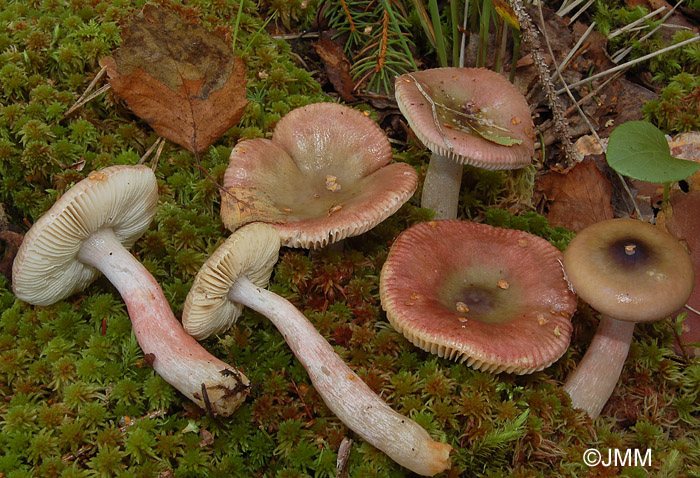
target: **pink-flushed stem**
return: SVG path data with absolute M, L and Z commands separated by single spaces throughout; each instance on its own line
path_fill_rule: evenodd
M 228 416 L 241 404 L 247 395 L 248 379 L 240 372 L 207 352 L 194 338 L 187 334 L 172 312 L 161 288 L 145 267 L 126 250 L 109 227 L 93 233 L 83 244 L 78 255 L 79 260 L 101 271 L 120 293 L 126 304 L 136 338 L 148 360 L 162 378 L 199 406 L 217 415 Z
M 458 212 L 458 203 L 463 169 L 462 165 L 444 156 L 433 153 L 430 160 L 423 186 L 421 201 L 421 207 L 431 209 L 435 211 L 435 219 L 456 219 Z
M 335 352 L 332 347 L 314 327 L 309 320 L 288 301 L 278 295 L 254 285 L 246 277 L 239 277 L 228 293 L 229 299 L 244 305 L 267 317 L 278 329 L 297 358 L 306 369 L 314 386 L 328 407 L 342 422 L 366 441 L 385 453 L 396 462 L 415 473 L 426 476 L 432 476 L 450 467 L 450 445 L 432 440 L 427 431 L 415 422 L 393 410 L 359 378 Z
M 596 419 L 612 394 L 621 374 L 632 340 L 635 323 L 617 320 L 603 315 L 595 335 L 583 358 L 564 385 L 564 389 L 568 392 L 571 397 L 573 407 L 585 410 L 592 419 Z

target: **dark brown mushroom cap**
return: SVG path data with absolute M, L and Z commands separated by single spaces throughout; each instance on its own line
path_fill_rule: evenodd
M 386 135 L 376 123 L 359 111 L 334 103 L 316 103 L 292 111 L 277 124 L 272 139 L 245 140 L 233 149 L 224 178 L 226 192 L 222 192 L 222 218 L 227 228 L 234 230 L 244 224 L 255 221 L 268 222 L 278 230 L 283 245 L 293 247 L 318 247 L 365 232 L 392 214 L 411 197 L 417 186 L 417 175 L 411 166 L 403 163 L 393 163 L 391 146 Z
M 414 344 L 441 357 L 462 361 L 477 369 L 494 372 L 531 373 L 547 367 L 561 356 L 568 346 L 572 329 L 570 319 L 576 307 L 576 296 L 568 289 L 559 260 L 562 253 L 542 238 L 523 232 L 456 220 L 439 220 L 415 225 L 403 232 L 394 243 L 381 272 L 380 295 L 383 307 L 391 324 Z
M 689 254 L 672 236 L 659 228 L 638 220 L 619 218 L 593 224 L 578 233 L 570 243 L 564 255 L 563 263 L 568 279 L 579 296 L 598 311 L 614 319 L 636 322 L 645 322 L 663 319 L 680 308 L 689 299 L 694 283 L 694 268 Z
M 514 169 L 529 165 L 534 152 L 534 128 L 528 104 L 516 87 L 500 74 L 483 68 L 436 68 L 402 75 L 397 78 L 395 84 L 395 95 L 400 109 L 414 132 L 427 148 L 460 164 L 468 164 L 487 169 Z M 520 140 L 521 144 L 502 145 L 469 132 L 470 129 L 462 116 L 454 112 L 475 114 L 489 120 L 500 129 L 494 130 L 498 136 Z M 436 107 L 432 106 L 420 89 L 432 99 Z M 435 114 L 440 124 L 440 130 L 436 124 Z
M 37 221 L 26 235 L 13 264 L 13 291 L 18 298 L 35 305 L 49 305 L 85 288 L 101 274 L 97 269 L 81 262 L 77 257 L 84 241 L 93 233 L 104 228 L 111 228 L 125 248 L 129 249 L 147 229 L 156 212 L 158 197 L 157 181 L 152 170 L 145 166 L 116 165 L 92 172 L 61 196 L 51 208 Z

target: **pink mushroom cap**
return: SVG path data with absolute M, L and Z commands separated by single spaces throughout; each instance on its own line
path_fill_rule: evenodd
M 468 164 L 486 169 L 515 169 L 529 165 L 534 152 L 534 128 L 529 107 L 524 97 L 513 84 L 496 72 L 482 68 L 450 68 L 423 70 L 399 76 L 395 82 L 395 94 L 398 105 L 413 131 L 423 144 L 433 152 L 451 159 L 460 164 Z M 488 134 L 518 141 L 512 145 L 499 144 L 471 131 L 466 114 L 489 122 L 492 126 L 484 129 Z M 428 100 L 425 95 L 430 97 L 435 107 Z M 440 127 L 436 123 L 436 114 Z
M 415 225 L 400 234 L 392 247 L 381 272 L 380 297 L 390 323 L 415 345 L 438 356 L 458 360 L 480 370 L 521 374 L 531 373 L 549 366 L 563 354 L 569 344 L 572 328 L 570 319 L 576 308 L 576 297 L 568 287 L 560 264 L 561 252 L 544 239 L 524 232 L 457 220 L 440 220 Z
M 398 210 L 412 195 L 417 186 L 417 175 L 411 166 L 404 163 L 393 163 L 391 146 L 385 133 L 373 120 L 359 111 L 334 103 L 317 103 L 293 110 L 279 121 L 271 139 L 244 140 L 234 147 L 224 178 L 226 192 L 222 192 L 222 218 L 227 228 L 234 230 L 247 223 L 256 221 L 267 222 L 278 230 L 283 246 L 304 248 L 319 247 L 366 232 Z

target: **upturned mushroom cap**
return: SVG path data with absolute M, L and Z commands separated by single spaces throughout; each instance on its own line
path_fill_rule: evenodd
M 359 111 L 334 103 L 316 103 L 292 111 L 278 122 L 271 140 L 265 139 L 244 140 L 233 149 L 224 178 L 226 192 L 222 192 L 222 219 L 227 228 L 233 230 L 249 222 L 260 221 L 272 224 L 279 233 L 283 245 L 302 248 L 320 247 L 367 231 L 395 212 L 413 193 L 417 186 L 417 176 L 412 167 L 403 163 L 391 164 L 392 152 L 388 138 L 378 125 Z
M 582 230 L 572 240 L 564 254 L 563 263 L 568 279 L 579 296 L 598 311 L 614 319 L 635 322 L 645 322 L 663 319 L 679 309 L 688 299 L 693 289 L 695 272 L 689 254 L 672 236 L 659 228 L 638 220 L 622 218 L 598 222 Z
M 415 225 L 403 232 L 394 243 L 381 272 L 380 287 L 381 302 L 392 325 L 414 344 L 441 357 L 458 360 L 480 370 L 495 372 L 530 373 L 543 369 L 558 359 L 568 346 L 572 329 L 570 319 L 576 307 L 576 296 L 568 289 L 559 260 L 562 254 L 547 241 L 529 233 L 456 220 L 439 220 Z
M 244 276 L 257 286 L 263 288 L 267 287 L 273 268 L 278 258 L 280 243 L 279 236 L 275 229 L 263 223 L 252 223 L 239 229 L 218 247 L 201 268 L 196 276 L 184 305 L 182 320 L 183 327 L 190 335 L 200 340 L 228 329 L 241 314 L 243 306 L 229 299 L 227 295 L 231 287 L 239 277 Z
M 87 287 L 100 273 L 97 269 L 82 263 L 77 259 L 82 243 L 94 232 L 106 228 L 111 228 L 124 247 L 129 248 L 145 232 L 156 212 L 158 195 L 156 178 L 151 169 L 145 166 L 117 165 L 93 172 L 66 192 L 33 226 L 25 237 L 13 265 L 13 291 L 20 300 L 37 305 L 49 305 Z
M 425 70 L 399 76 L 395 82 L 395 96 L 399 107 L 413 131 L 425 146 L 435 153 L 451 159 L 460 164 L 468 164 L 486 169 L 513 169 L 528 166 L 534 153 L 533 126 L 529 107 L 523 95 L 508 80 L 498 73 L 482 68 L 454 68 L 450 67 Z M 491 127 L 484 127 L 487 135 L 518 140 L 519 144 L 505 145 L 486 139 L 481 135 L 472 132 L 467 116 L 475 117 L 490 122 Z M 430 97 L 436 108 L 427 100 L 426 95 Z M 440 129 L 436 123 L 436 114 Z

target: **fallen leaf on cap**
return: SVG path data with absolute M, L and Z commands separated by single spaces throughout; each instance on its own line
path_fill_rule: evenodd
M 696 279 L 693 291 L 687 303 L 691 307 L 696 310 L 700 310 L 700 279 L 697 278 L 697 274 L 700 269 L 700 216 L 698 212 L 700 208 L 700 191 L 693 191 L 686 193 L 678 191 L 673 193 L 670 199 L 670 207 L 666 207 L 656 222 L 665 226 L 666 230 L 687 248 L 690 252 L 696 273 Z M 700 342 L 700 316 L 685 307 L 677 312 L 686 312 L 687 316 L 683 325 L 685 330 L 681 336 L 683 343 L 691 343 Z M 690 349 L 686 348 L 686 353 L 696 356 L 700 354 L 700 348 Z
M 248 223 L 258 221 L 263 222 L 276 223 L 285 222 L 288 216 L 288 211 L 280 210 L 265 193 L 255 188 L 237 186 L 233 186 L 225 190 L 221 195 L 222 199 L 221 214 L 223 224 L 230 230 L 234 230 Z
M 611 203 L 612 187 L 606 177 L 598 168 L 593 161 L 585 160 L 572 168 L 565 173 L 551 172 L 538 181 L 537 188 L 543 195 L 548 206 L 547 218 L 552 226 L 562 226 L 576 232 L 594 223 L 613 218 L 613 208 Z
M 100 65 L 107 70 L 111 87 L 118 96 L 124 99 L 134 113 L 149 123 L 158 134 L 193 152 L 202 152 L 239 121 L 247 104 L 245 84 L 245 68 L 241 59 L 233 56 L 230 45 L 200 25 L 185 21 L 172 11 L 146 4 L 142 12 L 124 31 L 122 45 L 113 56 L 101 58 Z

